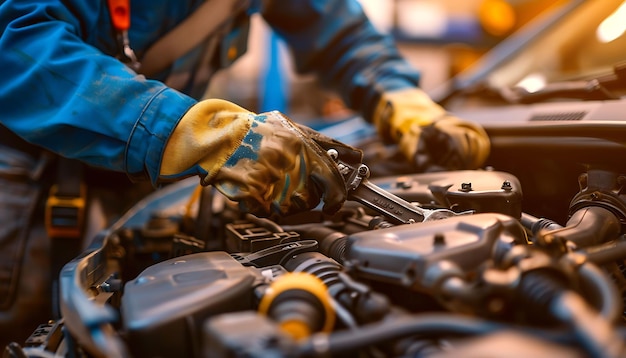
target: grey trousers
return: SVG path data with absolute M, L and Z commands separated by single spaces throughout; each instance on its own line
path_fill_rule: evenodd
M 45 166 L 46 158 L 35 158 L 0 144 L 0 349 L 10 342 L 15 341 L 21 344 L 34 330 L 38 324 L 45 323 L 51 316 L 50 309 L 51 303 L 49 245 L 44 226 L 44 210 L 42 196 L 45 189 L 39 178 Z

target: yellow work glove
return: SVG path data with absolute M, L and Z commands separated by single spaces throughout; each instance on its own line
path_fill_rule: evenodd
M 331 214 L 338 210 L 346 199 L 346 185 L 334 161 L 322 148 L 290 120 L 279 112 L 271 112 L 258 115 L 227 101 L 210 98 L 195 105 L 184 115 L 167 142 L 160 169 L 160 181 L 172 181 L 198 174 L 203 185 L 212 184 L 227 197 L 239 203 L 243 210 L 261 216 L 268 216 L 273 214 L 286 215 L 315 208 L 323 200 L 323 211 Z
M 415 163 L 419 169 L 424 171 L 470 169 L 475 169 L 481 166 L 489 155 L 490 143 L 487 134 L 478 124 L 462 120 L 448 113 L 431 99 L 427 94 L 418 88 L 411 88 L 384 93 L 374 112 L 373 121 L 383 139 L 389 143 L 397 143 L 400 151 L 408 160 Z

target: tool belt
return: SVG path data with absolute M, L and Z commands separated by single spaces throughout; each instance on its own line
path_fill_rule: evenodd
M 53 240 L 62 239 L 67 239 L 77 241 L 80 248 L 80 241 L 84 228 L 87 193 L 86 186 L 83 181 L 83 170 L 82 166 L 79 162 L 63 158 L 58 158 L 57 163 L 57 181 L 51 186 L 46 203 L 45 218 L 46 228 L 49 238 Z

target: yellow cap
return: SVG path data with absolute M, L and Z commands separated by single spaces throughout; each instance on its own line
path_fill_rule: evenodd
M 324 332 L 330 332 L 334 326 L 335 318 L 335 313 L 330 300 L 326 285 L 317 277 L 311 274 L 303 272 L 295 272 L 282 275 L 274 281 L 266 291 L 258 307 L 258 311 L 263 314 L 267 314 L 272 303 L 280 294 L 290 290 L 299 290 L 307 292 L 313 295 L 320 303 L 324 309 L 325 313 L 325 321 L 322 330 Z M 311 333 L 310 327 L 304 322 L 293 320 L 287 320 L 279 323 L 282 329 L 296 339 L 300 339 L 308 337 Z

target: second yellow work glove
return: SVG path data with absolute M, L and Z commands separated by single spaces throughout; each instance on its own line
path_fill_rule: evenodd
M 419 88 L 411 88 L 384 93 L 375 110 L 373 121 L 384 140 L 391 143 L 397 143 L 400 151 L 408 160 L 415 163 L 419 169 L 424 171 L 443 170 L 476 169 L 484 163 L 490 151 L 490 143 L 487 134 L 478 124 L 460 119 L 448 113 Z
M 261 216 L 276 214 L 287 215 L 315 208 L 323 200 L 323 210 L 329 214 L 338 210 L 346 199 L 346 187 L 334 161 L 321 147 L 284 115 L 278 112 L 270 112 L 257 115 L 225 100 L 209 99 L 194 105 L 183 117 L 171 135 L 165 148 L 160 171 L 160 181 L 171 181 L 199 174 L 203 185 L 211 184 L 229 198 L 240 203 L 243 210 Z

